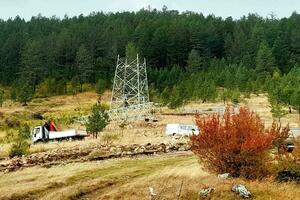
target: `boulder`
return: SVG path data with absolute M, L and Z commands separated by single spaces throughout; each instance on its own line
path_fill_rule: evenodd
M 252 195 L 250 191 L 248 191 L 248 190 L 245 186 L 240 184 L 237 184 L 232 187 L 232 191 L 236 193 L 243 198 L 251 198 Z
M 230 173 L 225 173 L 223 174 L 219 174 L 218 177 L 220 179 L 228 179 L 230 177 Z
M 206 187 L 202 188 L 199 192 L 199 197 L 202 198 L 208 198 L 211 194 L 212 193 L 216 190 L 215 189 L 214 187 Z

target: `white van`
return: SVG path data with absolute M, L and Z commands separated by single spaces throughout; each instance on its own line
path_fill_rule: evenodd
M 167 124 L 166 129 L 166 135 L 171 136 L 179 135 L 182 136 L 189 136 L 193 134 L 197 135 L 199 134 L 199 130 L 197 126 L 189 124 Z

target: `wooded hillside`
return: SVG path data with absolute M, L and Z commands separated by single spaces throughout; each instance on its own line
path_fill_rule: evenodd
M 107 13 L 93 13 L 88 16 L 68 17 L 61 19 L 55 17 L 49 18 L 41 16 L 32 17 L 30 21 L 26 21 L 18 17 L 5 21 L 0 21 L 0 83 L 4 86 L 12 86 L 13 90 L 11 95 L 13 99 L 30 99 L 31 94 L 54 95 L 80 91 L 80 85 L 86 83 L 97 84 L 108 88 L 111 86 L 117 55 L 124 56 L 126 47 L 129 43 L 133 44 L 142 57 L 146 57 L 148 64 L 148 73 L 152 99 L 157 100 L 172 107 L 180 105 L 186 100 L 196 100 L 209 101 L 218 97 L 238 101 L 240 93 L 267 91 L 279 102 L 299 106 L 300 88 L 299 84 L 300 74 L 300 15 L 294 12 L 289 18 L 277 19 L 273 17 L 265 18 L 252 14 L 237 20 L 230 18 L 224 19 L 210 15 L 206 17 L 199 13 L 187 12 L 182 13 L 164 8 L 160 11 L 155 9 L 150 11 L 143 9 L 137 12 Z

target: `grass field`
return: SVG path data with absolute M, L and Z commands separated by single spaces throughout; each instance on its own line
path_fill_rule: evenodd
M 291 183 L 275 183 L 271 179 L 260 181 L 248 181 L 240 179 L 236 179 L 220 180 L 215 176 L 202 171 L 196 157 L 190 154 L 178 154 L 174 155 L 170 155 L 147 157 L 142 157 L 134 159 L 127 159 L 129 158 L 93 162 L 70 164 L 48 168 L 34 167 L 11 173 L 6 174 L 0 173 L 0 199 L 130 199 L 134 200 L 149 199 L 149 187 L 153 187 L 156 193 L 158 194 L 157 199 L 176 199 L 181 183 L 183 182 L 180 199 L 198 199 L 198 191 L 205 186 L 214 186 L 216 190 L 211 199 L 239 199 L 239 197 L 230 191 L 232 185 L 238 183 L 245 184 L 249 190 L 253 193 L 255 199 L 296 199 L 300 199 L 300 191 L 299 186 Z
M 194 155 L 186 154 L 169 154 L 161 156 L 141 157 L 134 159 L 125 158 L 94 162 L 67 164 L 62 164 L 51 168 L 33 167 L 6 174 L 0 172 L 0 199 L 130 199 L 134 200 L 143 199 L 149 199 L 149 187 L 153 187 L 158 195 L 156 199 L 177 199 L 176 195 L 182 182 L 183 186 L 179 199 L 198 199 L 198 191 L 205 186 L 215 186 L 216 190 L 211 199 L 240 199 L 230 191 L 234 183 L 244 183 L 254 195 L 254 199 L 300 199 L 300 191 L 299 186 L 291 183 L 275 183 L 272 178 L 260 181 L 248 181 L 240 179 L 219 180 L 216 176 L 203 171 Z M 37 120 L 32 118 L 32 113 L 40 113 L 47 118 L 54 118 L 62 129 L 69 128 L 85 129 L 82 125 L 72 122 L 71 118 L 88 114 L 90 108 L 98 99 L 97 95 L 91 91 L 73 96 L 62 96 L 39 99 L 35 99 L 27 107 L 23 107 L 18 104 L 10 102 L 5 102 L 4 107 L 0 109 L 0 138 L 6 138 L 9 131 L 14 132 L 15 128 L 7 128 L 5 124 L 7 118 L 15 118 L 22 123 L 28 123 L 33 126 L 43 123 L 44 120 Z M 145 122 L 133 123 L 123 129 L 113 122 L 106 128 L 98 139 L 87 138 L 86 141 L 80 141 L 40 144 L 31 146 L 30 151 L 32 153 L 61 148 L 69 148 L 78 147 L 82 148 L 101 143 L 105 143 L 105 134 L 114 134 L 115 138 L 111 142 L 115 144 L 135 144 L 179 142 L 179 141 L 165 136 L 165 125 L 169 123 L 193 123 L 194 116 L 159 115 L 157 116 L 159 122 L 150 124 Z M 246 105 L 259 114 L 268 128 L 273 120 L 268 100 L 266 95 L 251 95 L 251 98 L 243 100 L 242 105 Z M 161 109 L 159 113 L 180 112 L 187 108 L 206 109 L 225 106 L 222 102 L 200 104 L 192 102 L 177 110 Z M 288 114 L 281 120 L 283 124 L 289 123 L 291 127 L 299 127 L 299 116 L 294 110 L 292 114 Z M 0 158 L 7 157 L 10 144 L 4 140 L 0 144 Z M 108 102 L 110 94 L 106 93 L 102 98 L 102 102 Z
M 16 133 L 16 128 L 8 128 L 5 121 L 12 118 L 18 120 L 21 124 L 28 123 L 31 127 L 42 124 L 47 119 L 52 118 L 56 121 L 57 125 L 62 129 L 72 128 L 85 130 L 84 126 L 73 121 L 73 119 L 80 116 L 84 116 L 88 114 L 92 105 L 98 100 L 97 94 L 93 92 L 86 92 L 72 96 L 68 95 L 45 98 L 35 99 L 26 107 L 22 107 L 21 105 L 9 101 L 5 102 L 3 108 L 0 108 L 0 158 L 7 156 L 10 145 L 5 139 L 9 133 Z M 223 102 L 205 103 L 192 102 L 176 110 L 170 110 L 166 108 L 161 108 L 158 113 L 157 117 L 159 122 L 150 124 L 141 122 L 139 123 L 133 123 L 124 128 L 120 128 L 118 124 L 112 123 L 104 130 L 102 134 L 112 134 L 116 135 L 113 142 L 117 144 L 142 144 L 151 143 L 172 142 L 172 139 L 166 137 L 164 133 L 166 124 L 171 123 L 194 123 L 194 116 L 190 115 L 186 116 L 167 115 L 161 115 L 161 113 L 175 112 L 182 112 L 186 109 L 206 109 L 220 107 L 224 107 Z M 246 105 L 259 114 L 267 128 L 271 125 L 273 118 L 271 112 L 270 104 L 266 95 L 262 94 L 260 95 L 251 95 L 251 98 L 247 98 L 242 101 L 241 105 Z M 100 143 L 104 142 L 101 136 L 98 140 L 87 139 L 87 141 L 81 142 L 67 142 L 37 145 L 32 146 L 30 152 L 44 151 L 55 148 L 89 145 L 91 143 Z M 293 110 L 292 114 L 287 114 L 280 120 L 284 125 L 289 123 L 290 127 L 299 127 L 299 117 L 296 111 Z M 39 113 L 46 118 L 45 120 L 37 120 L 32 118 L 32 114 Z M 108 104 L 111 93 L 107 92 L 102 97 L 102 102 L 103 102 Z

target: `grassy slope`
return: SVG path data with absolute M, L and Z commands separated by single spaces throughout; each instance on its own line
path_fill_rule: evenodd
M 213 176 L 203 172 L 200 168 L 195 157 L 187 155 L 185 156 L 165 156 L 157 158 L 151 158 L 112 160 L 101 162 L 80 163 L 54 167 L 50 169 L 35 167 L 7 174 L 0 173 L 0 199 L 8 198 L 13 199 L 78 199 L 82 198 L 97 199 L 148 199 L 148 186 L 154 187 L 155 191 L 162 195 L 160 199 L 175 199 L 176 193 L 183 179 L 182 199 L 197 199 L 197 193 L 203 185 L 212 185 L 218 188 L 212 199 L 234 199 L 238 198 L 229 190 L 234 183 L 245 183 L 254 194 L 257 199 L 297 199 L 300 195 L 300 187 L 292 184 L 278 184 L 267 180 L 260 182 L 247 182 L 238 179 L 221 181 Z M 0 111 L 4 114 L 4 118 L 8 116 L 14 116 L 23 122 L 29 122 L 33 125 L 43 122 L 30 119 L 30 115 L 35 112 L 40 112 L 48 116 L 56 117 L 62 121 L 70 116 L 86 113 L 91 105 L 96 102 L 97 97 L 95 93 L 88 92 L 74 96 L 61 96 L 34 100 L 32 104 L 26 108 L 13 104 L 9 106 L 8 102 Z M 114 126 L 109 126 L 105 132 L 110 133 L 114 132 L 120 134 L 116 144 L 143 143 L 151 142 L 156 143 L 168 141 L 164 134 L 165 124 L 174 122 L 189 123 L 193 122 L 193 117 L 189 116 L 163 116 L 155 127 L 149 127 L 144 124 L 137 124 L 124 130 Z M 247 99 L 245 103 L 260 114 L 265 122 L 269 125 L 272 120 L 269 105 L 265 96 L 254 96 L 250 99 Z M 42 151 L 55 148 L 90 145 L 90 143 L 96 143 L 101 142 L 101 138 L 97 140 L 91 140 L 80 142 L 70 142 L 36 145 L 31 148 L 32 152 Z M 298 122 L 298 116 L 296 112 L 285 117 L 282 121 L 291 123 L 297 126 Z M 222 102 L 207 105 L 191 104 L 186 106 L 200 108 L 222 106 Z M 0 154 L 7 155 L 9 144 L 0 144 Z M 78 128 L 77 124 L 66 125 L 63 121 L 60 125 L 64 128 Z M 5 129 L 0 134 L 5 135 Z M 104 101 L 109 99 L 107 94 Z
M 254 195 L 255 199 L 296 199 L 300 199 L 300 190 L 299 186 L 292 184 L 285 184 L 273 183 L 269 179 L 261 182 L 253 181 L 246 181 L 238 179 L 228 180 L 219 180 L 214 176 L 206 173 L 201 170 L 196 158 L 192 155 L 168 155 L 170 156 L 148 157 L 144 157 L 136 159 L 120 159 L 97 162 L 70 164 L 63 166 L 57 166 L 49 169 L 36 167 L 23 170 L 7 174 L 0 173 L 0 199 L 105 199 L 148 199 L 148 187 L 153 187 L 160 196 L 160 199 L 176 199 L 176 194 L 183 180 L 181 199 L 197 199 L 197 193 L 202 186 L 209 185 L 215 186 L 218 189 L 211 199 L 239 199 L 230 190 L 234 183 L 242 183 L 247 185 Z

